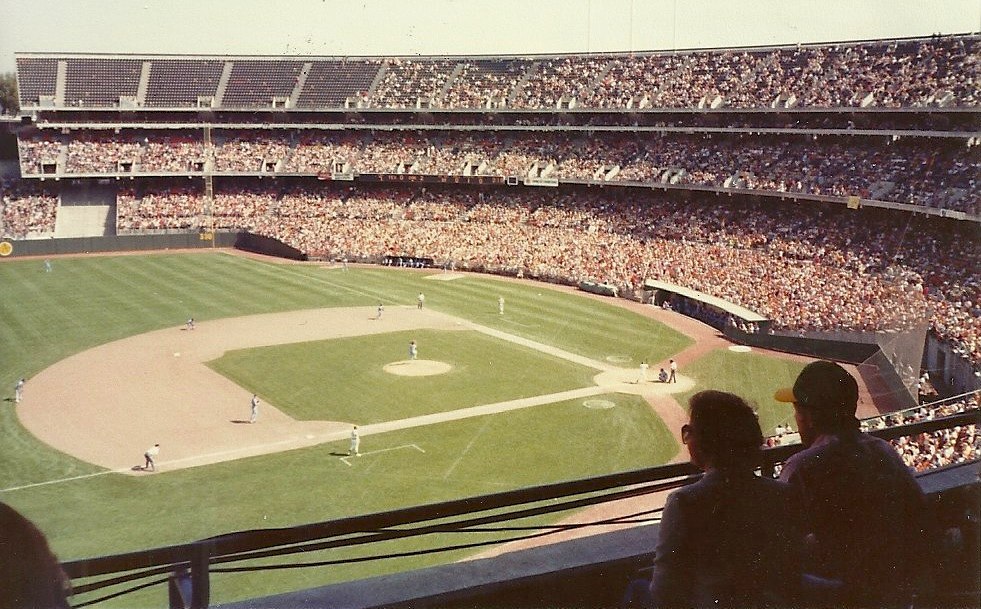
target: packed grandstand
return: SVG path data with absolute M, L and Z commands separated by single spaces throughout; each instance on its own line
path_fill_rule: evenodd
M 58 218 L 81 199 L 108 210 L 93 236 L 247 232 L 279 241 L 311 259 L 380 263 L 396 259 L 574 285 L 603 284 L 619 294 L 637 296 L 654 280 L 734 304 L 767 319 L 764 332 L 796 336 L 900 333 L 925 326 L 946 356 L 942 368 L 922 376 L 921 395 L 936 386 L 956 398 L 863 421 L 867 429 L 913 424 L 977 409 L 981 374 L 981 197 L 977 184 L 981 73 L 981 37 L 960 35 L 917 39 L 678 52 L 517 57 L 293 57 L 17 54 L 21 118 L 15 125 L 18 177 L 0 178 L 0 241 L 17 243 L 66 236 Z M 975 461 L 981 444 L 973 424 L 892 440 L 908 466 L 918 471 Z
M 573 283 L 600 281 L 630 293 L 649 279 L 665 281 L 731 301 L 773 320 L 773 329 L 787 331 L 876 331 L 909 328 L 928 316 L 933 333 L 981 371 L 980 208 L 977 180 L 979 37 L 951 36 L 925 39 L 683 52 L 534 57 L 348 58 L 18 54 L 21 113 L 31 118 L 18 131 L 20 179 L 4 181 L 0 231 L 8 239 L 53 237 L 62 194 L 93 178 L 125 178 L 114 191 L 111 225 L 116 234 L 242 230 L 273 237 L 315 258 L 377 260 L 385 256 L 414 256 L 471 269 Z

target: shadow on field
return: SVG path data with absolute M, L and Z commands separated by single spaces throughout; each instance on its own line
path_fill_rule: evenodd
M 329 454 L 330 456 L 345 457 L 351 456 L 350 453 L 346 452 L 330 452 Z
M 248 420 L 234 419 L 229 421 L 234 424 L 249 424 L 252 422 Z

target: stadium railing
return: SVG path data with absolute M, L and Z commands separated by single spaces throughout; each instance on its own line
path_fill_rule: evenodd
M 699 472 L 689 462 L 444 502 L 286 528 L 237 532 L 184 544 L 65 562 L 63 566 L 73 582 L 74 607 L 86 607 L 146 588 L 170 584 L 172 598 L 182 599 L 173 605 L 200 608 L 209 606 L 211 574 L 319 567 L 474 548 L 512 541 L 542 537 L 572 528 L 601 525 L 651 523 L 659 520 L 660 507 L 598 522 L 570 525 L 507 525 L 526 518 L 558 513 L 673 489 L 697 480 Z M 257 565 L 231 566 L 236 563 L 378 543 L 394 539 L 460 533 L 491 532 L 493 539 L 475 542 L 436 544 L 433 548 L 358 557 Z M 981 422 L 981 410 L 975 410 L 913 424 L 873 430 L 869 433 L 886 440 Z M 799 444 L 765 449 L 763 475 L 772 475 L 777 466 L 803 447 Z M 964 478 L 964 483 L 978 482 L 976 468 Z

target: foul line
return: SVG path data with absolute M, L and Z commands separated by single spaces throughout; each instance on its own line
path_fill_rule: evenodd
M 13 487 L 1 489 L 0 492 L 10 492 L 48 485 L 78 480 L 116 473 L 124 473 L 131 468 L 122 468 L 120 469 L 108 470 L 66 478 L 51 480 Z
M 358 456 L 365 456 L 373 454 L 377 454 L 407 448 L 413 448 L 420 452 L 424 453 L 427 452 L 416 444 L 408 444 L 394 447 L 361 453 Z M 339 459 L 350 467 L 352 465 L 349 460 L 352 456 L 346 456 Z

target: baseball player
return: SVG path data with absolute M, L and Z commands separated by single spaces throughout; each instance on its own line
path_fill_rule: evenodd
M 645 383 L 647 380 L 647 374 L 649 366 L 646 361 L 642 361 L 639 367 L 639 372 L 638 383 Z
M 354 455 L 360 457 L 361 455 L 359 451 L 360 443 L 360 437 L 357 426 L 355 425 L 352 430 L 350 436 L 350 446 L 349 450 L 348 455 Z
M 193 317 L 188 319 L 186 323 L 186 329 L 189 330 L 194 330 L 195 328 L 195 323 Z
M 504 314 L 504 307 L 505 301 L 503 297 L 504 296 L 499 296 L 498 301 L 498 306 L 499 314 L 502 315 Z
M 670 370 L 668 382 L 675 383 L 677 382 L 676 376 L 676 372 L 678 367 L 676 361 L 670 358 L 669 363 L 669 370 Z
M 45 272 L 51 273 L 52 269 L 52 265 L 50 260 L 45 258 L 44 262 L 44 266 Z
M 26 382 L 26 378 L 20 378 L 15 385 L 15 403 L 21 403 L 23 395 L 23 390 Z
M 425 295 L 421 292 L 420 292 L 417 297 L 417 307 L 419 310 L 423 309 L 425 300 Z
M 417 350 L 417 344 L 415 340 L 410 341 L 408 350 L 409 354 L 409 358 L 412 360 L 416 360 L 418 351 Z
M 144 454 L 145 460 L 144 470 L 155 471 L 155 458 L 159 455 L 160 449 L 160 444 L 156 442 L 153 446 L 146 450 Z
M 384 311 L 384 305 L 380 302 L 377 307 L 377 310 L 376 319 L 381 319 Z
M 259 400 L 256 394 L 253 394 L 251 401 L 251 406 L 250 423 L 255 423 L 257 419 L 258 415 L 259 405 Z

